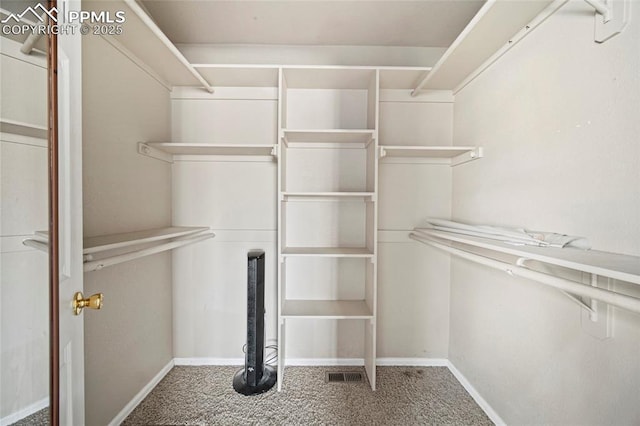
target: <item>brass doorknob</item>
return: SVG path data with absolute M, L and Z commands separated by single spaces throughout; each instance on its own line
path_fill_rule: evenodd
M 79 315 L 85 307 L 92 309 L 101 309 L 103 302 L 103 293 L 98 293 L 93 295 L 85 299 L 82 292 L 76 292 L 72 301 L 72 306 L 74 315 Z

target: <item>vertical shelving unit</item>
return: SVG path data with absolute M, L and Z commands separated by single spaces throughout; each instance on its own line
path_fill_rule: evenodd
M 281 389 L 289 348 L 294 352 L 290 358 L 299 357 L 306 347 L 323 347 L 327 358 L 338 358 L 347 353 L 350 358 L 362 358 L 371 387 L 375 390 L 377 261 L 377 162 L 378 70 L 365 68 L 326 67 L 322 68 L 284 68 L 280 74 L 280 86 L 278 186 L 279 271 L 278 276 L 278 328 L 279 336 L 278 389 Z M 362 329 L 361 339 L 353 335 L 354 329 Z M 349 332 L 349 339 L 339 337 Z

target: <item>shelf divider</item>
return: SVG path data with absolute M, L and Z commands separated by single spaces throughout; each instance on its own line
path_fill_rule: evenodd
M 325 247 L 287 247 L 283 249 L 282 255 L 285 257 L 297 256 L 318 257 L 340 257 L 363 258 L 370 258 L 375 255 L 367 248 L 347 248 Z
M 374 316 L 365 301 L 359 300 L 283 300 L 282 317 L 285 318 L 331 319 L 369 319 Z

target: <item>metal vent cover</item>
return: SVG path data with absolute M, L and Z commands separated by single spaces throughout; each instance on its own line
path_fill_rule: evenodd
M 363 374 L 360 372 L 346 371 L 348 372 L 331 372 L 327 371 L 325 374 L 325 383 L 355 383 L 363 381 Z

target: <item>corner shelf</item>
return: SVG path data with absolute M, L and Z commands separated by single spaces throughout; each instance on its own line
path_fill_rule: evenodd
M 373 318 L 372 312 L 364 301 L 357 300 L 353 301 L 349 300 L 284 300 L 281 315 L 284 318 L 332 319 L 369 319 Z
M 593 250 L 583 250 L 571 248 L 538 247 L 532 246 L 517 246 L 493 240 L 434 230 L 426 228 L 417 228 L 413 230 L 418 234 L 489 250 L 554 265 L 640 285 L 640 257 Z
M 354 148 L 365 148 L 373 141 L 375 132 L 374 130 L 366 129 L 329 129 L 307 130 L 297 130 L 283 129 L 283 139 L 286 145 L 292 147 L 296 146 L 321 147 L 328 145 L 335 147 Z
M 483 157 L 483 150 L 481 147 L 461 146 L 421 146 L 386 145 L 379 146 L 380 152 L 379 156 L 380 160 L 388 158 L 407 158 L 414 159 L 414 162 L 424 162 L 427 160 L 435 160 L 440 163 L 448 164 L 454 166 L 466 163 Z
M 200 155 L 223 156 L 275 156 L 277 152 L 276 145 L 258 144 L 212 144 L 190 143 L 166 143 L 138 142 L 138 153 L 147 156 L 164 161 L 172 163 L 175 159 L 175 155 Z

